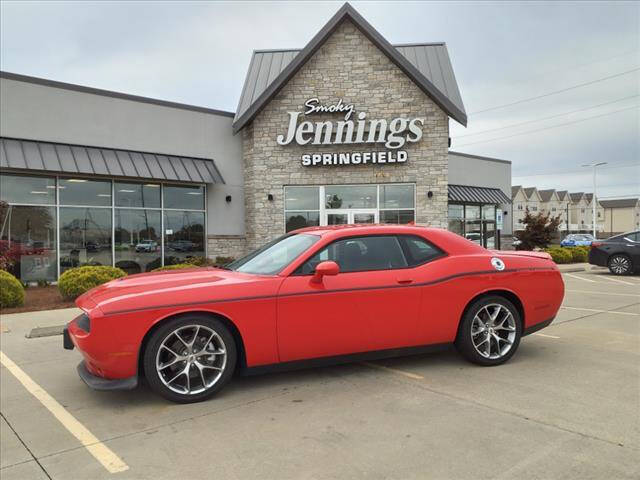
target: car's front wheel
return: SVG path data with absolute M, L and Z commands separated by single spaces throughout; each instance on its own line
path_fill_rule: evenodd
M 611 273 L 615 275 L 627 275 L 631 273 L 631 262 L 629 258 L 625 255 L 617 254 L 610 257 L 608 261 L 608 267 Z
M 143 360 L 146 379 L 153 390 L 171 401 L 182 403 L 189 403 L 201 401 L 211 396 L 218 391 L 230 380 L 236 366 L 237 350 L 233 337 L 224 323 L 215 318 L 197 315 L 187 315 L 169 321 L 154 332 L 146 347 Z
M 522 332 L 521 318 L 518 311 L 512 303 L 503 297 L 499 296 L 487 296 L 477 300 L 470 305 L 463 317 L 455 344 L 460 353 L 471 362 L 485 366 L 492 366 L 506 362 L 515 352 L 518 348 Z

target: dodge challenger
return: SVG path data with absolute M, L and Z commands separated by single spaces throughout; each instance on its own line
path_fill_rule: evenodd
M 219 391 L 238 370 L 243 374 L 413 354 L 452 343 L 467 360 L 486 367 L 501 364 L 514 355 L 522 337 L 549 325 L 555 317 L 564 297 L 564 285 L 558 269 L 547 253 L 491 251 L 446 230 L 416 226 L 369 225 L 307 227 L 282 236 L 223 268 L 196 268 L 131 275 L 99 286 L 79 297 L 75 303 L 84 312 L 68 324 L 63 335 L 65 349 L 77 348 L 84 357 L 77 370 L 83 381 L 97 390 L 134 389 L 143 376 L 152 389 L 169 400 L 186 403 L 204 400 Z

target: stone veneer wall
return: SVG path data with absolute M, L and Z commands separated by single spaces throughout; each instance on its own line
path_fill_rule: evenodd
M 416 211 L 416 222 L 446 228 L 447 218 L 448 138 L 448 116 L 349 21 L 344 21 L 324 44 L 242 132 L 245 174 L 246 224 L 246 249 L 252 249 L 284 233 L 284 185 L 299 185 L 393 183 L 415 183 L 417 200 Z M 307 153 L 386 150 L 382 144 L 336 145 L 323 146 L 315 145 L 299 146 L 293 142 L 285 146 L 277 145 L 276 137 L 287 132 L 289 111 L 304 111 L 303 105 L 306 100 L 315 96 L 324 104 L 331 104 L 340 99 L 355 106 L 354 120 L 359 111 L 367 112 L 367 120 L 381 118 L 389 120 L 396 117 L 424 117 L 423 136 L 420 142 L 407 144 L 402 148 L 408 152 L 408 160 L 405 164 L 302 167 L 301 155 Z M 343 120 L 344 114 L 312 114 L 307 119 L 312 121 Z M 268 201 L 267 194 L 273 194 L 274 201 Z M 431 200 L 426 196 L 429 191 L 434 192 Z
M 214 259 L 219 256 L 226 257 L 232 257 L 236 259 L 240 258 L 247 253 L 247 244 L 245 236 L 231 235 L 210 235 L 207 239 L 207 256 L 212 259 Z

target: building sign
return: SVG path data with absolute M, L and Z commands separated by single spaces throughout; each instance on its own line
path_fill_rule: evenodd
M 279 145 L 288 145 L 294 142 L 299 145 L 346 145 L 383 144 L 387 151 L 363 151 L 336 153 L 317 153 L 303 154 L 301 158 L 302 166 L 341 165 L 392 164 L 407 162 L 408 155 L 405 150 L 401 150 L 406 144 L 421 141 L 424 118 L 410 118 L 398 117 L 390 120 L 382 119 L 367 119 L 366 112 L 355 113 L 354 104 L 346 104 L 340 99 L 337 103 L 328 105 L 321 104 L 318 98 L 311 98 L 305 102 L 305 112 L 288 112 L 289 118 L 287 133 L 278 135 L 276 140 Z M 344 113 L 344 120 L 312 122 L 303 118 L 318 113 Z

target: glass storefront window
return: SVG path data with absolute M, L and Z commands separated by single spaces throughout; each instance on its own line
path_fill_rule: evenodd
M 115 182 L 114 186 L 115 198 L 115 205 L 119 207 L 157 208 L 161 207 L 160 190 L 160 184 L 141 184 L 135 183 Z
M 285 221 L 286 219 L 286 232 L 288 232 L 301 228 L 312 226 L 319 226 L 319 211 L 287 211 Z
M 112 247 L 111 242 L 112 238 L 112 210 L 107 208 L 92 208 L 64 207 L 60 210 L 60 273 L 64 272 L 66 269 L 83 265 L 112 265 Z
M 327 209 L 369 208 L 377 208 L 377 185 L 352 185 L 350 186 L 325 186 L 325 205 Z
M 156 210 L 116 209 L 115 214 L 114 236 L 115 266 L 122 269 L 130 274 L 145 272 L 161 266 L 161 212 Z
M 9 203 L 38 204 L 54 205 L 56 201 L 55 184 L 55 178 L 51 177 L 36 177 L 3 174 L 0 177 L 0 199 Z
M 415 221 L 415 214 L 414 210 L 380 210 L 380 223 L 385 224 L 407 224 Z
M 9 271 L 23 282 L 55 281 L 57 276 L 56 257 L 56 214 L 55 207 L 39 206 L 9 206 L 1 222 L 0 242 L 4 243 L 9 255 L 15 262 Z
M 185 258 L 196 256 L 204 256 L 205 252 L 204 223 L 204 212 L 178 211 L 164 211 L 165 245 L 165 265 L 169 265 L 182 262 Z
M 495 248 L 496 244 L 496 209 L 495 205 L 483 205 L 482 209 L 483 227 L 483 232 L 484 246 L 487 248 Z
M 164 188 L 164 209 L 205 210 L 204 199 L 204 186 L 170 186 L 166 185 Z
M 481 223 L 480 214 L 480 206 L 476 205 L 465 205 L 465 237 L 469 240 L 473 241 L 480 244 L 482 243 Z
M 293 210 L 297 211 L 308 210 L 319 210 L 319 187 L 285 187 L 285 210 Z
M 448 230 L 453 232 L 459 235 L 464 235 L 464 205 L 448 204 Z
M 91 180 L 80 178 L 59 178 L 59 200 L 61 205 L 96 206 L 111 206 L 111 190 L 112 186 L 111 181 L 103 181 Z
M 391 209 L 414 208 L 414 185 L 380 185 L 380 209 Z

